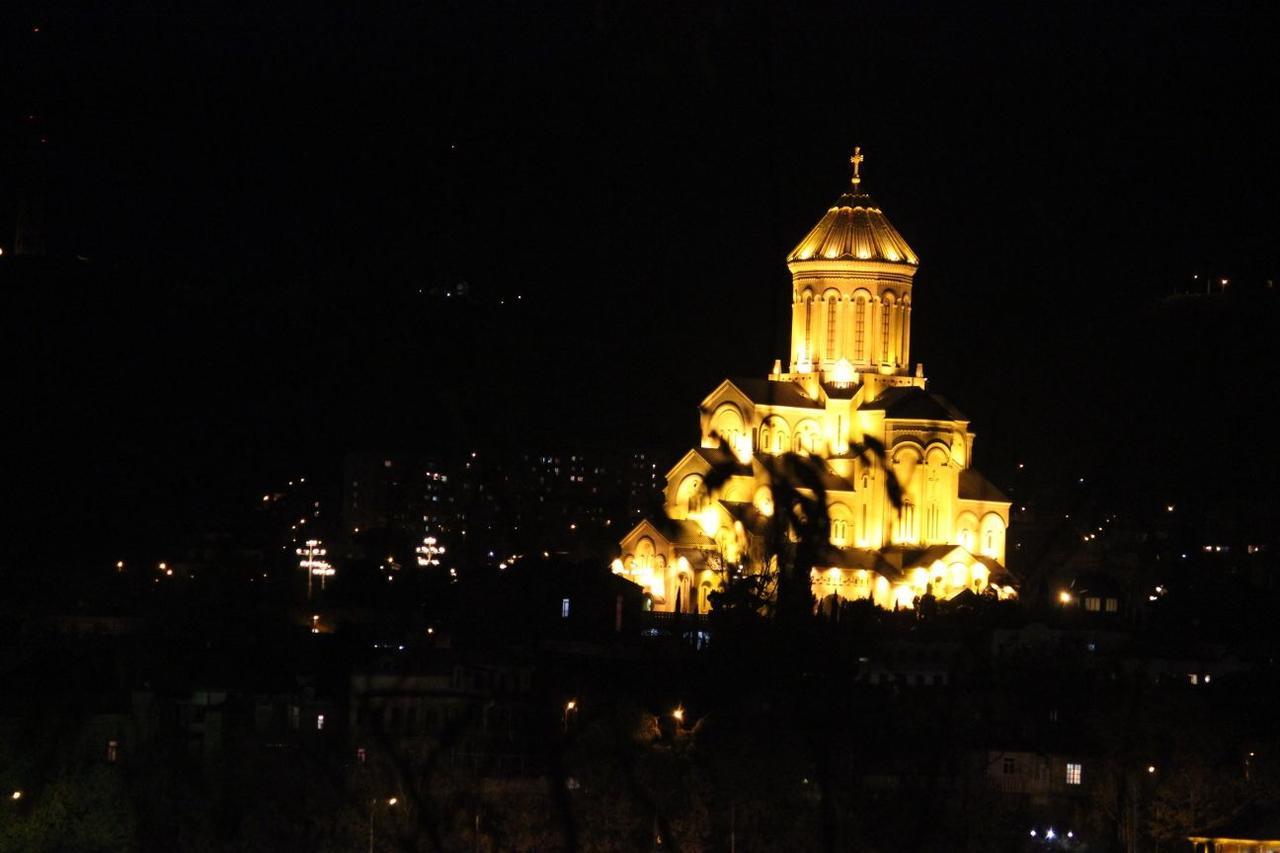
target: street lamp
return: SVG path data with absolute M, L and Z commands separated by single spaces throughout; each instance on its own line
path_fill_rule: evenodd
M 684 719 L 684 709 L 681 707 L 677 707 L 672 713 L 673 718 L 678 722 L 676 723 L 682 723 Z
M 15 801 L 20 800 L 24 793 L 20 790 L 16 790 L 12 792 L 11 799 Z
M 376 806 L 380 801 L 376 798 L 370 800 L 369 837 L 369 845 L 368 847 L 369 853 L 373 853 L 374 849 L 374 824 L 375 810 Z M 385 801 L 388 807 L 394 807 L 397 803 L 399 798 L 391 797 Z
M 312 578 L 318 575 L 321 579 L 321 588 L 324 589 L 326 578 L 335 574 L 332 565 L 323 559 L 327 553 L 320 540 L 310 539 L 305 542 L 305 547 L 296 548 L 295 553 L 302 558 L 299 563 L 299 567 L 307 571 L 307 587 L 308 601 L 312 596 Z

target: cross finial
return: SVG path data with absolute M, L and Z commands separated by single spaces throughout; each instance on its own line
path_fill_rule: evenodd
M 853 175 L 851 181 L 856 190 L 861 182 L 860 171 L 860 167 L 865 158 L 862 154 L 860 146 L 855 146 L 854 153 L 850 158 L 850 162 L 853 167 Z

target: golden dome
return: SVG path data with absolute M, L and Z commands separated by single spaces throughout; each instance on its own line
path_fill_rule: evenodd
M 787 257 L 787 262 L 824 261 L 844 260 L 897 263 L 918 266 L 918 257 L 868 194 L 858 191 L 855 185 L 854 191 L 843 194 Z

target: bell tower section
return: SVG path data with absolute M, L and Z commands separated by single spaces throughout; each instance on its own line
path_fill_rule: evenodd
M 912 281 L 919 264 L 916 255 L 861 184 L 862 149 L 856 148 L 850 161 L 854 169 L 850 187 L 787 257 L 793 288 L 791 348 L 788 373 L 795 375 L 817 374 L 819 381 L 846 383 L 857 381 L 857 374 L 906 375 L 910 368 L 910 330 Z

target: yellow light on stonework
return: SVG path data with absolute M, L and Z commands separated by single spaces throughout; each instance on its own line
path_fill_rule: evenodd
M 968 575 L 968 571 L 964 565 L 957 563 L 952 566 L 951 582 L 954 587 L 961 587 L 967 585 Z
M 911 579 L 912 585 L 922 590 L 928 583 L 928 572 L 923 568 L 918 568 L 912 571 Z
M 691 566 L 687 558 L 682 555 L 677 559 L 676 564 L 677 571 L 680 573 L 691 573 Z
M 895 594 L 895 601 L 900 607 L 909 608 L 913 607 L 916 595 L 914 590 L 909 586 L 904 584 L 897 587 Z
M 989 572 L 986 566 L 980 563 L 975 563 L 970 568 L 971 576 L 973 580 L 983 586 L 987 585 Z
M 771 517 L 774 512 L 774 507 L 771 490 L 767 486 L 763 486 L 756 490 L 754 505 L 757 511 L 762 515 L 766 517 Z
M 735 436 L 732 442 L 732 451 L 739 462 L 744 464 L 750 461 L 752 457 L 752 447 L 750 434 L 743 433 Z
M 813 366 L 808 354 L 803 343 L 798 347 L 797 372 L 805 374 L 812 372 Z
M 835 365 L 833 371 L 833 380 L 836 385 L 840 387 L 847 387 L 853 384 L 856 380 L 856 373 L 851 363 L 846 359 L 842 358 Z
M 698 513 L 697 519 L 702 529 L 707 536 L 714 536 L 720 525 L 720 518 L 719 513 L 714 506 L 709 506 Z

